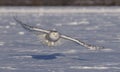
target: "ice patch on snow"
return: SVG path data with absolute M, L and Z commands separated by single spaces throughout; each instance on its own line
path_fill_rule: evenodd
M 67 25 L 78 25 L 78 23 L 76 22 L 72 22 Z
M 70 50 L 65 51 L 62 53 L 68 53 L 69 54 L 73 53 L 77 53 L 77 50 L 72 49 Z
M 83 24 L 84 25 L 88 25 L 90 23 L 87 21 L 82 21 L 78 22 L 73 22 L 66 24 L 69 25 L 82 25 Z
M 80 21 L 82 22 L 78 22 L 78 24 L 88 25 L 90 23 L 87 21 Z
M 10 22 L 10 25 L 15 26 L 17 24 L 14 22 Z
M 92 66 L 94 67 L 88 66 L 72 66 L 69 68 L 74 69 L 95 69 L 99 70 L 104 69 L 108 69 L 108 67 L 102 67 Z
M 101 49 L 101 51 L 108 52 L 113 52 L 115 50 L 108 48 L 104 48 L 106 49 Z
M 96 42 L 101 43 L 105 43 L 105 40 L 96 40 Z
M 113 66 L 117 65 L 116 66 L 119 65 L 120 65 L 120 63 L 118 62 L 112 62 L 114 63 L 110 62 L 105 63 L 102 64 L 102 65 L 106 66 L 104 65 L 108 66 L 112 66 L 115 65 Z
M 39 23 L 37 24 L 35 25 L 37 26 L 41 26 L 41 24 Z
M 0 46 L 3 46 L 5 43 L 6 42 L 0 42 Z
M 69 68 L 74 69 L 90 69 L 94 70 L 92 69 L 96 70 L 100 70 L 111 69 L 120 69 L 120 67 L 112 67 L 100 66 L 72 66 Z
M 24 56 L 13 56 L 12 58 L 20 59 L 31 58 L 33 57 L 31 56 L 26 56 L 28 55 Z
M 0 69 L 11 70 L 16 70 L 16 68 L 14 67 L 8 66 L 6 67 L 0 67 Z
M 87 30 L 95 30 L 99 29 L 99 26 L 94 26 L 85 28 Z
M 22 32 L 18 32 L 19 35 L 24 35 L 26 33 Z
M 8 25 L 6 26 L 4 27 L 8 29 L 11 27 Z
M 119 33 L 115 39 L 117 40 L 113 42 L 120 42 L 120 34 Z

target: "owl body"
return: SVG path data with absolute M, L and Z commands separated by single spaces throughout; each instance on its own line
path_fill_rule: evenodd
M 39 39 L 40 39 L 42 43 L 46 44 L 48 46 L 52 46 L 61 45 L 62 41 L 65 40 L 69 40 L 74 42 L 87 48 L 92 50 L 103 49 L 104 49 L 104 47 L 100 47 L 88 44 L 79 40 L 75 39 L 65 35 L 63 35 L 58 32 L 54 30 L 46 30 L 39 28 L 31 26 L 28 25 L 20 21 L 15 18 L 14 19 L 20 24 L 21 24 L 22 27 L 27 30 L 31 32 L 37 32 L 37 35 Z

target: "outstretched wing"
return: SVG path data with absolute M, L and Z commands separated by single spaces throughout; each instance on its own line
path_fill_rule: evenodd
M 36 27 L 30 26 L 20 21 L 14 17 L 14 20 L 20 24 L 23 28 L 29 31 L 33 31 L 45 33 L 49 33 L 51 31 L 49 31 L 42 29 Z
M 96 50 L 103 49 L 105 47 L 100 47 L 88 44 L 79 40 L 73 38 L 63 35 L 61 35 L 61 39 L 62 38 L 73 41 L 87 48 L 91 50 Z
M 47 40 L 45 40 L 46 33 L 47 35 L 50 31 L 42 29 L 28 25 L 20 21 L 14 17 L 14 20 L 19 24 L 26 30 L 31 32 L 36 35 L 39 39 L 40 42 L 43 43 Z

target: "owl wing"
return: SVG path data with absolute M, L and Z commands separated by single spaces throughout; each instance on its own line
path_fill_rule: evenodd
M 44 33 L 48 33 L 51 32 L 40 28 L 39 28 L 31 26 L 28 25 L 22 22 L 15 18 L 13 19 L 18 23 L 25 29 L 31 32 L 40 32 Z
M 88 44 L 79 40 L 69 37 L 70 36 L 61 35 L 61 38 L 65 39 L 70 40 L 77 43 L 78 44 L 83 46 L 91 50 L 96 50 L 103 49 L 105 47 L 101 47 Z
M 39 28 L 31 26 L 26 24 L 21 21 L 20 21 L 14 17 L 14 20 L 19 24 L 26 30 L 33 33 L 36 37 L 37 35 L 37 37 L 39 40 L 38 41 L 42 43 L 44 43 L 46 41 L 45 37 L 50 31 Z

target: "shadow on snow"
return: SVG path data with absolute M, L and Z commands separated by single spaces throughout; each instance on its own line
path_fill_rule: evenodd
M 65 57 L 65 55 L 61 53 L 56 53 L 52 54 L 48 54 L 44 55 L 46 54 L 40 55 L 31 55 L 33 59 L 42 60 L 50 60 L 57 59 L 59 57 Z M 69 58 L 68 56 L 67 58 L 75 60 L 85 61 L 89 61 L 87 59 L 77 58 L 73 58 L 75 57 L 71 58 L 72 57 Z
M 66 56 L 60 53 L 53 53 L 55 54 L 51 54 L 45 55 L 46 54 L 42 55 L 32 55 L 31 54 L 32 58 L 39 60 L 50 60 L 57 59 L 58 56 L 64 56 L 62 57 Z

